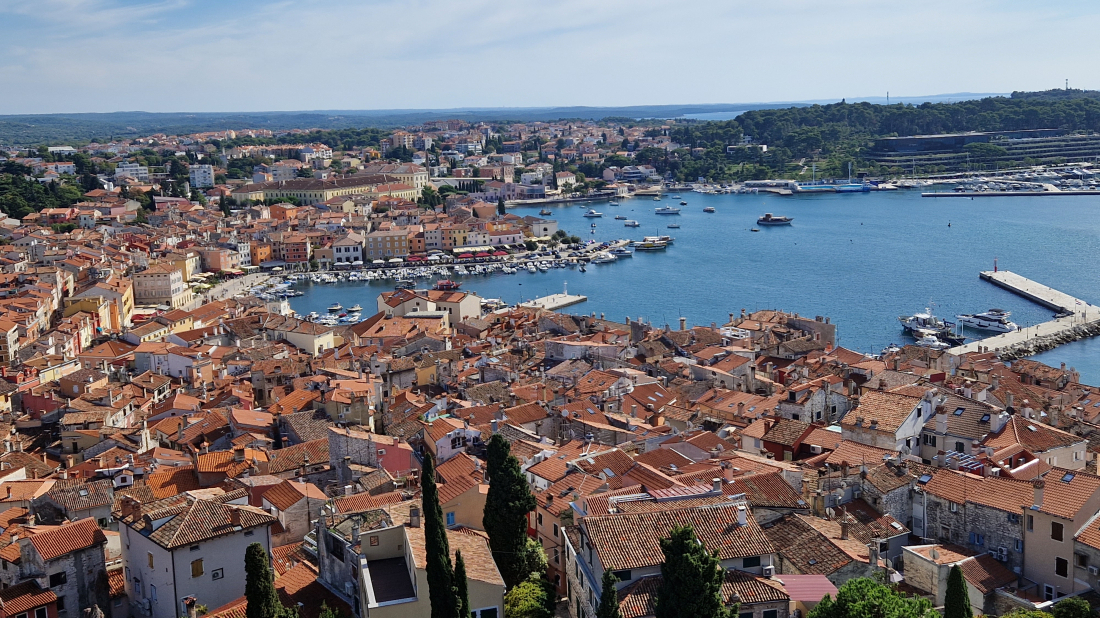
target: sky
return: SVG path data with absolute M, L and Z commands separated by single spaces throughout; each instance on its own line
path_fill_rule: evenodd
M 257 111 L 337 109 L 417 109 L 771 102 L 968 92 L 1005 92 L 1063 87 L 1100 88 L 1100 65 L 1096 64 L 1100 3 L 1077 0 L 905 0 L 677 0 L 459 0 L 256 1 L 252 0 L 0 0 L 0 114 L 132 111 Z

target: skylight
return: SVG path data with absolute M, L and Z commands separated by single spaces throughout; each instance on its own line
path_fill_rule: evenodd
M 960 407 L 958 407 L 954 412 L 955 417 L 956 416 L 960 416 L 964 413 L 965 409 L 966 408 Z
M 932 476 L 928 474 L 923 474 L 925 475 L 920 476 L 918 480 L 918 483 L 922 484 L 926 484 L 928 482 L 932 479 Z
M 980 422 L 989 422 L 991 417 L 991 415 L 987 413 L 981 417 Z
M 1072 481 L 1075 477 L 1075 474 L 1071 472 L 1065 474 L 1062 478 L 1062 482 L 1068 483 Z

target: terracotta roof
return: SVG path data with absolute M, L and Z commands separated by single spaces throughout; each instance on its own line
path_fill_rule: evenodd
M 159 469 L 146 477 L 145 482 L 157 500 L 177 495 L 184 492 L 199 489 L 200 486 L 193 466 L 180 466 Z
M 840 425 L 851 427 L 855 425 L 857 419 L 862 418 L 864 428 L 869 427 L 872 421 L 877 421 L 877 430 L 891 433 L 895 432 L 921 402 L 921 398 L 894 393 L 875 391 L 868 391 L 859 399 L 859 404 L 845 415 Z
M 208 499 L 194 498 L 187 493 L 144 505 L 140 514 L 122 516 L 118 513 L 120 521 L 165 548 L 170 549 L 199 542 L 241 530 L 269 525 L 275 522 L 275 518 L 257 508 L 225 503 L 231 500 L 244 497 L 248 494 L 244 488 Z M 238 511 L 241 525 L 233 525 L 231 511 Z
M 64 509 L 70 517 L 80 511 L 113 504 L 113 482 L 108 479 L 96 481 L 89 481 L 70 479 L 68 480 L 60 480 L 47 492 L 47 496 Z
M 1080 470 L 1073 471 L 1055 467 L 1047 473 L 1044 479 L 1043 503 L 1038 508 L 1042 512 L 1066 519 L 1074 519 L 1080 511 L 1100 490 L 1100 477 Z
M 742 571 L 734 569 L 725 571 L 725 580 L 721 587 L 721 595 L 727 604 L 731 603 L 735 595 L 741 599 L 742 606 L 764 603 L 781 603 L 790 601 L 790 597 L 780 583 Z M 651 575 L 639 579 L 618 591 L 619 608 L 622 618 L 641 618 L 654 615 L 654 600 L 663 580 L 662 575 Z
M 377 509 L 387 505 L 402 502 L 408 498 L 401 490 L 374 495 L 367 493 L 362 493 L 336 498 L 334 502 L 337 512 L 342 514 L 363 512 Z
M 0 601 L 2 601 L 3 610 L 6 615 L 14 616 L 57 601 L 57 597 L 55 593 L 49 590 L 42 590 L 33 579 L 19 584 L 0 590 Z
M 766 432 L 762 438 L 763 440 L 784 446 L 795 446 L 796 442 L 810 429 L 811 424 L 783 418 L 774 419 L 774 424 Z
M 694 463 L 691 459 L 670 448 L 657 448 L 634 457 L 635 462 L 644 463 L 659 469 L 664 468 L 674 470 Z
M 875 447 L 848 440 L 842 440 L 830 454 L 825 458 L 824 463 L 835 466 L 847 465 L 852 466 L 859 466 L 866 463 L 868 466 L 881 464 L 885 458 L 895 456 L 895 451 Z
M 504 583 L 494 562 L 486 540 L 479 536 L 448 530 L 447 537 L 452 554 L 452 563 L 454 559 L 454 552 L 461 549 L 469 579 L 500 586 L 503 593 Z M 421 527 L 405 527 L 415 567 L 419 569 L 426 569 L 425 529 Z M 401 524 L 407 521 L 410 506 L 420 501 L 407 501 L 387 508 L 396 524 Z
M 754 507 L 775 508 L 808 509 L 808 505 L 803 501 L 801 495 L 788 483 L 783 478 L 782 473 L 778 472 L 763 474 L 755 474 L 737 478 L 732 485 L 732 493 L 744 493 L 747 500 Z
M 932 478 L 923 485 L 925 491 L 932 495 L 960 504 L 968 502 L 986 506 L 1011 513 L 1020 513 L 1021 508 L 1031 506 L 1034 501 L 1034 489 L 1030 482 L 1003 477 L 979 477 L 961 472 L 949 470 L 939 470 L 932 473 Z
M 810 523 L 807 518 L 799 515 L 789 515 L 768 525 L 764 530 L 765 535 L 777 549 L 778 553 L 802 574 L 813 574 L 828 575 L 851 563 L 854 558 L 831 542 Z
M 615 570 L 650 567 L 664 562 L 659 539 L 666 538 L 673 527 L 691 525 L 697 537 L 709 551 L 716 552 L 720 560 L 738 557 L 759 556 L 775 552 L 773 546 L 749 512 L 745 526 L 738 525 L 738 508 L 731 505 L 711 505 L 666 510 L 659 512 L 590 516 L 583 519 L 582 524 L 598 553 L 602 566 Z
M 1033 453 L 1039 453 L 1084 442 L 1084 438 L 1065 432 L 1035 420 L 1026 419 L 1018 415 L 1012 415 L 1001 432 L 988 438 L 984 441 L 983 446 L 990 446 L 997 450 L 1016 444 L 1022 445 L 1029 451 Z
M 44 561 L 49 561 L 73 552 L 93 547 L 108 541 L 94 518 L 85 518 L 42 533 L 31 536 L 30 541 Z
M 984 595 L 990 594 L 996 589 L 1016 582 L 1018 577 L 993 557 L 986 553 L 982 553 L 975 557 L 963 561 L 959 566 L 967 582 L 978 589 Z
M 305 482 L 292 482 L 288 480 L 271 487 L 263 494 L 263 499 L 281 511 L 285 511 L 304 498 L 309 498 L 322 502 L 327 501 L 328 497 L 321 490 L 311 483 Z
M 308 466 L 314 466 L 320 464 L 329 464 L 329 443 L 327 437 L 275 450 L 270 453 L 269 474 L 277 474 L 296 469 L 308 461 Z

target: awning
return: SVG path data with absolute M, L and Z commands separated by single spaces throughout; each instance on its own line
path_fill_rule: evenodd
M 372 264 L 385 264 L 385 261 L 380 259 L 376 260 L 373 260 Z
M 475 255 L 475 257 L 491 257 L 491 254 L 484 252 L 480 252 Z
M 428 261 L 438 261 L 441 259 L 439 255 L 432 255 L 427 258 Z
M 276 267 L 271 270 L 274 272 L 278 272 L 283 270 L 283 268 L 281 267 Z
M 365 263 L 361 260 L 357 260 L 351 263 L 354 266 L 360 266 L 364 264 Z
M 401 263 L 403 260 L 400 258 L 391 258 L 389 261 L 389 263 Z
M 470 258 L 474 257 L 473 255 L 468 253 L 464 253 L 457 256 L 460 259 Z
M 418 256 L 413 255 L 415 256 L 410 256 L 406 258 L 406 260 L 411 262 L 424 260 L 422 259 L 425 259 L 419 256 Z
M 505 256 L 509 255 L 507 252 L 503 251 L 497 251 L 492 254 L 494 256 Z

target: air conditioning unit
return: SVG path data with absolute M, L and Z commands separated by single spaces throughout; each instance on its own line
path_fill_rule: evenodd
M 997 559 L 1003 562 L 1007 562 L 1008 558 L 1008 551 L 1006 547 L 1002 546 L 998 548 L 998 554 Z
M 345 581 L 344 590 L 345 595 L 350 598 L 354 598 L 354 586 L 353 582 L 349 581 Z
M 821 446 L 817 445 L 810 445 L 810 452 L 814 454 L 821 454 L 823 450 Z
M 1089 567 L 1088 565 L 1088 571 L 1090 575 L 1096 576 L 1096 575 L 1100 574 L 1100 568 L 1094 565 L 1090 565 Z
M 853 489 L 853 498 L 860 498 L 862 494 L 862 489 L 858 487 L 854 488 Z
M 767 565 L 762 567 L 762 573 L 764 577 L 773 577 L 775 574 L 775 567 L 771 565 Z

